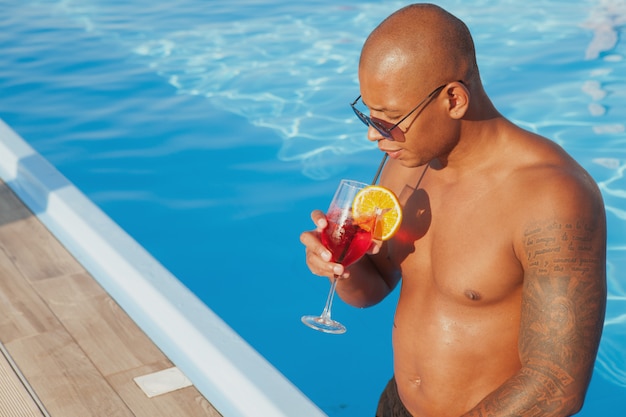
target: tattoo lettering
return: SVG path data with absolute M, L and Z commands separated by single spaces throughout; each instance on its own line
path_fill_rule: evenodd
M 598 267 L 604 267 L 599 264 L 604 262 L 601 249 L 593 247 L 593 228 L 581 221 L 574 223 L 561 224 L 554 222 L 541 226 L 533 226 L 524 233 L 526 255 L 530 266 L 535 274 L 544 275 L 568 271 L 585 275 L 589 273 L 596 272 Z

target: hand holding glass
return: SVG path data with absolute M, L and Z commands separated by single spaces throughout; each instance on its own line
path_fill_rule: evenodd
M 348 180 L 342 180 L 326 214 L 328 225 L 322 232 L 320 238 L 322 243 L 332 254 L 331 261 L 338 263 L 346 267 L 361 258 L 371 246 L 372 238 L 372 231 L 375 221 L 375 216 L 368 220 L 359 219 L 358 224 L 352 217 L 352 204 L 357 193 L 369 184 Z M 331 309 L 338 277 L 335 276 L 331 281 L 331 286 L 324 309 L 320 316 L 302 316 L 302 322 L 313 329 L 328 333 L 340 334 L 345 332 L 346 328 L 340 323 L 331 319 Z M 367 230 L 361 227 L 365 221 L 368 225 Z

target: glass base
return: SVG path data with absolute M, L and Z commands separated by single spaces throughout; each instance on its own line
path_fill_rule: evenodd
M 304 316 L 300 319 L 304 324 L 316 330 L 327 333 L 334 334 L 342 334 L 346 332 L 346 327 L 340 323 L 331 319 L 327 319 L 320 316 L 316 316 L 308 315 L 309 316 Z

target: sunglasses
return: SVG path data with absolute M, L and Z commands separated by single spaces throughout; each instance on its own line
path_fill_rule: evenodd
M 356 115 L 366 126 L 370 126 L 377 130 L 384 138 L 391 140 L 397 140 L 394 137 L 392 132 L 404 121 L 419 108 L 425 103 L 441 92 L 448 83 L 446 83 L 438 87 L 434 90 L 406 115 L 398 122 L 391 127 L 387 127 L 382 121 L 374 120 L 357 109 L 355 105 L 361 97 L 360 94 L 351 105 L 353 110 Z M 399 131 L 402 135 L 402 140 L 405 132 Z

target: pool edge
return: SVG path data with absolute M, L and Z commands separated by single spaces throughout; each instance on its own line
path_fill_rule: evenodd
M 0 119 L 0 176 L 24 203 L 154 342 L 185 374 L 224 417 L 252 416 L 285 416 L 320 417 L 327 416 L 318 407 L 166 269 L 14 131 Z

